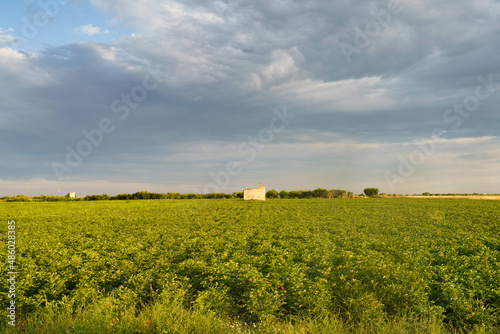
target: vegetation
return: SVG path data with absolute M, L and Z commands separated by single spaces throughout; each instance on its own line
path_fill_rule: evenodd
M 312 197 L 317 198 L 327 198 L 328 194 L 328 190 L 326 189 L 319 188 L 312 191 Z
M 365 189 L 364 190 L 364 194 L 371 197 L 374 196 L 378 196 L 379 192 L 379 189 L 377 188 L 367 188 Z
M 76 198 L 70 198 L 69 193 L 65 196 L 59 196 L 45 195 L 30 197 L 23 195 L 19 195 L 11 197 L 7 196 L 2 197 L 0 200 L 11 202 L 44 201 L 50 202 L 61 201 L 76 201 L 83 200 L 87 201 L 106 200 L 127 200 L 162 199 L 227 199 L 236 198 L 243 199 L 243 192 L 233 192 L 232 194 L 220 193 L 199 194 L 195 193 L 177 193 L 173 192 L 165 193 L 156 193 L 144 191 L 140 191 L 132 194 L 119 194 L 115 196 L 104 194 L 88 195 L 84 197 Z M 266 194 L 266 198 L 297 199 L 324 198 L 338 198 L 355 197 L 352 192 L 338 189 L 328 190 L 320 188 L 313 190 L 298 190 L 290 191 L 282 190 L 278 193 L 275 189 L 269 190 Z M 476 193 L 470 194 L 458 194 L 454 193 L 442 194 L 432 194 L 425 191 L 421 196 L 500 196 L 500 194 L 480 194 Z M 378 196 L 379 192 L 378 188 L 366 188 L 364 193 L 359 195 L 362 197 L 367 196 L 374 197 Z M 404 195 L 380 193 L 381 197 L 398 197 Z M 404 196 L 411 196 L 407 194 Z
M 218 200 L 73 201 L 46 203 L 36 202 L 0 203 L 1 221 L 16 219 L 16 261 L 19 274 L 16 283 L 17 327 L 8 327 L 5 320 L 0 323 L 1 333 L 145 333 L 277 333 L 427 333 L 497 333 L 500 326 L 500 224 L 500 208 L 497 202 L 459 199 L 436 199 L 381 198 L 359 200 L 351 199 L 271 200 L 264 202 L 253 202 Z M 3 285 L 0 303 L 7 306 L 6 285 Z M 1 256 L 6 259 L 7 249 L 2 242 Z M 2 235 L 7 236 L 7 224 L 2 224 Z M 6 308 L 1 308 L 0 317 L 6 319 Z
M 8 202 L 25 202 L 30 201 L 30 197 L 23 195 L 19 195 L 12 197 L 7 197 L 9 196 L 2 197 L 2 199 Z
M 132 194 L 119 194 L 115 196 L 111 196 L 106 194 L 100 194 L 88 195 L 82 198 L 70 198 L 69 193 L 65 196 L 60 196 L 44 195 L 32 197 L 21 195 L 13 197 L 5 196 L 0 199 L 10 202 L 25 201 L 74 201 L 83 200 L 87 201 L 108 200 L 137 200 L 160 199 L 220 199 L 243 198 L 243 192 L 235 192 L 231 194 L 221 193 L 210 193 L 206 194 L 188 193 L 183 194 L 174 192 L 164 193 L 157 193 L 144 191 L 140 191 Z M 275 189 L 269 190 L 266 194 L 266 198 L 302 198 L 332 198 L 343 197 L 343 194 L 353 194 L 344 190 L 328 190 L 319 188 L 315 190 L 305 190 L 287 191 L 283 190 L 278 193 Z
M 266 198 L 278 198 L 279 196 L 278 192 L 275 190 L 273 189 L 266 192 Z
M 438 193 L 433 193 L 425 192 L 420 195 L 425 196 L 499 196 L 500 194 L 496 194 L 472 193 L 442 193 L 444 194 Z
M 279 197 L 283 199 L 289 198 L 288 197 L 288 192 L 285 190 L 281 190 L 279 193 Z
M 348 192 L 345 190 L 339 190 L 335 189 L 331 190 L 321 189 L 323 188 L 318 188 L 314 190 L 299 190 L 291 191 L 281 190 L 279 193 L 279 198 L 286 199 L 297 199 L 320 198 L 338 198 L 343 197 L 352 196 L 352 192 Z

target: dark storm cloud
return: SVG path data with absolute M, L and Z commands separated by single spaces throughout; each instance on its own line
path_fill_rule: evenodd
M 16 160 L 16 164 L 2 169 L 2 177 L 55 177 L 50 165 L 52 161 L 64 162 L 67 145 L 74 147 L 83 138 L 81 130 L 96 128 L 103 117 L 112 119 L 116 128 L 71 175 L 89 179 L 126 178 L 137 172 L 137 163 L 151 170 L 140 182 L 164 177 L 161 165 L 175 176 L 188 169 L 201 178 L 212 168 L 218 168 L 229 160 L 242 158 L 235 148 L 267 126 L 275 108 L 285 108 L 297 116 L 271 143 L 261 157 L 271 166 L 281 144 L 291 143 L 302 144 L 290 160 L 308 159 L 297 173 L 304 173 L 311 165 L 327 166 L 323 153 L 337 154 L 336 160 L 363 163 L 358 146 L 364 143 L 381 144 L 372 154 L 394 159 L 392 146 L 428 137 L 436 127 L 446 130 L 449 138 L 499 136 L 498 113 L 500 73 L 496 59 L 500 49 L 500 4 L 494 1 L 446 1 L 442 2 L 350 1 L 148 1 L 139 3 L 131 0 L 110 1 L 92 0 L 93 5 L 133 28 L 137 32 L 110 44 L 81 43 L 46 49 L 34 54 L 2 50 L 4 69 L 0 74 L 0 92 L 3 106 L 0 121 L 1 154 Z M 122 122 L 111 109 L 111 103 L 141 83 L 151 66 L 159 69 L 163 82 Z M 447 110 L 471 95 L 479 84 L 478 77 L 487 78 L 491 75 L 497 88 L 468 118 L 462 117 L 459 128 L 442 119 Z M 358 49 L 346 59 L 339 43 L 346 43 Z M 353 143 L 349 150 L 338 151 L 332 144 L 340 141 Z M 392 166 L 382 160 L 377 171 L 380 175 Z M 0 31 L 0 42 L 8 39 L 8 32 Z M 366 30 L 369 25 L 380 28 L 374 33 Z M 470 152 L 461 152 L 463 157 L 475 158 Z M 367 46 L 356 43 L 364 39 Z

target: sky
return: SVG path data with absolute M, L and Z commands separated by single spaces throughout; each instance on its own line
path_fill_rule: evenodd
M 131 0 L 32 0 L 0 2 L 0 196 L 53 194 L 119 194 L 145 190 L 155 192 L 232 192 L 257 186 L 261 182 L 268 189 L 345 189 L 360 194 L 366 187 L 375 187 L 386 193 L 500 193 L 500 0 L 387 1 L 329 0 L 294 1 L 290 0 L 185 0 L 181 1 Z

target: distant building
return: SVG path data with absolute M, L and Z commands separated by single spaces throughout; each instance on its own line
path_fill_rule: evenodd
M 69 192 L 69 198 L 76 198 L 76 196 L 75 192 Z
M 265 201 L 265 187 L 260 183 L 259 187 L 250 189 L 246 189 L 242 192 L 244 192 L 244 200 L 256 200 Z

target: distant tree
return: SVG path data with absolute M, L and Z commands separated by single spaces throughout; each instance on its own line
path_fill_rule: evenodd
M 298 198 L 296 199 L 311 198 L 312 196 L 312 191 L 310 190 L 294 190 L 289 192 L 288 193 L 288 198 Z
M 344 197 L 344 194 L 347 194 L 346 190 L 334 189 L 330 190 L 329 190 L 327 194 L 327 198 L 337 198 Z
M 302 193 L 300 198 L 312 198 L 312 191 L 308 190 L 302 190 L 301 193 Z
M 328 190 L 326 189 L 318 188 L 312 191 L 312 197 L 319 198 L 327 198 L 328 194 Z
M 278 192 L 276 190 L 272 189 L 266 192 L 266 198 L 278 198 L 279 196 Z
M 87 195 L 84 199 L 85 201 L 89 201 L 106 200 L 110 200 L 111 198 L 110 196 L 106 194 L 101 194 L 103 195 Z
M 30 198 L 28 196 L 22 195 L 18 195 L 13 197 L 9 197 L 5 200 L 8 202 L 25 202 L 30 201 Z
M 119 200 L 127 200 L 131 198 L 132 197 L 128 194 L 118 194 L 117 196 L 116 194 L 116 199 Z
M 221 193 L 209 193 L 202 196 L 206 199 L 225 199 L 232 198 L 232 196 L 231 194 Z
M 234 192 L 233 195 L 233 197 L 238 198 L 242 198 L 244 197 L 244 193 L 242 192 Z
M 140 191 L 133 194 L 132 193 L 132 198 L 135 199 L 149 199 L 150 197 L 149 193 L 146 191 Z
M 285 190 L 281 190 L 279 193 L 279 197 L 283 199 L 288 198 L 288 192 Z
M 379 189 L 377 188 L 367 188 L 365 189 L 364 190 L 364 194 L 366 194 L 368 196 L 377 196 L 379 192 Z
M 40 195 L 42 196 L 34 197 L 36 200 L 45 201 L 51 201 L 49 202 L 56 201 L 62 201 L 66 199 L 60 196 L 46 195 Z

